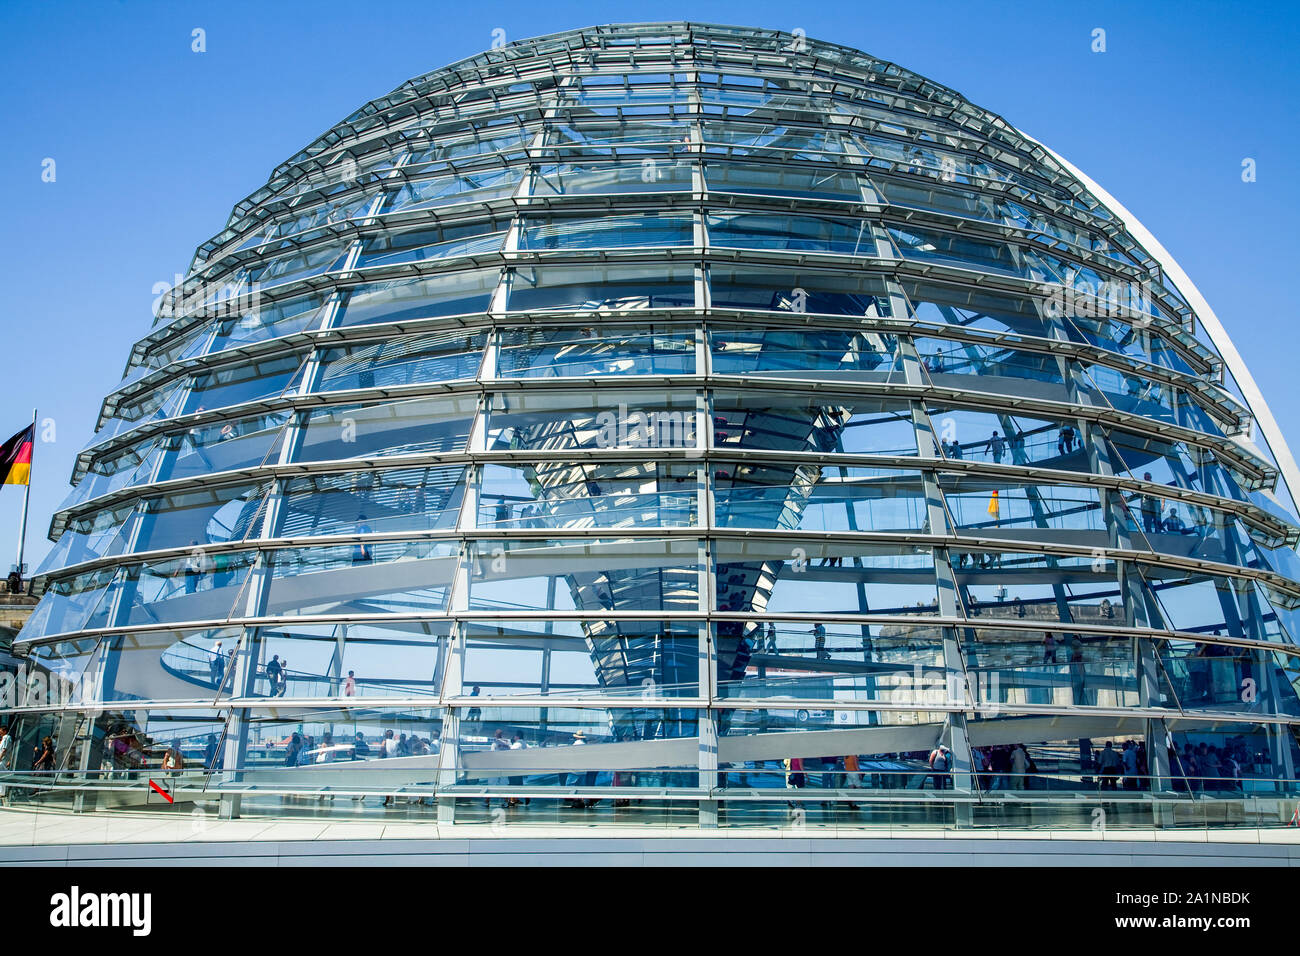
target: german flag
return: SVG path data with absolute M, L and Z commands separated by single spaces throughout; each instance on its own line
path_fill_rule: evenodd
M 28 426 L 5 442 L 0 448 L 0 484 L 29 485 L 35 425 Z

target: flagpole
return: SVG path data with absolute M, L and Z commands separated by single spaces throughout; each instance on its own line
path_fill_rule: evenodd
M 32 449 L 29 459 L 29 465 L 28 476 L 21 513 L 17 560 L 17 568 L 19 575 L 23 577 L 23 561 L 29 502 L 32 483 L 32 469 L 34 465 L 34 451 L 36 444 L 37 409 L 34 407 L 32 422 Z

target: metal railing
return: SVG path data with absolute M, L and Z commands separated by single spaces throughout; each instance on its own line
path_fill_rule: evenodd
M 1267 777 L 1153 777 L 1089 772 L 1061 774 L 964 774 L 902 766 L 798 770 L 796 766 L 701 771 L 693 769 L 637 768 L 614 771 L 558 770 L 511 775 L 511 769 L 477 769 L 479 778 L 440 782 L 436 765 L 418 773 L 428 780 L 329 783 L 317 773 L 302 774 L 302 782 L 285 782 L 282 773 L 254 768 L 236 772 L 141 767 L 94 771 L 7 771 L 0 774 L 5 805 L 35 809 L 116 812 L 215 812 L 221 800 L 239 797 L 242 816 L 355 820 L 358 813 L 405 814 L 405 818 L 499 825 L 593 822 L 582 810 L 605 815 L 611 822 L 650 826 L 695 826 L 694 815 L 707 808 L 721 826 L 876 828 L 907 826 L 961 829 L 986 827 L 1076 830 L 1164 828 L 1258 828 L 1300 826 L 1300 781 Z M 388 770 L 389 760 L 344 762 L 348 769 Z M 971 790 L 952 787 L 964 778 L 972 780 Z M 1169 789 L 1180 780 L 1186 789 Z

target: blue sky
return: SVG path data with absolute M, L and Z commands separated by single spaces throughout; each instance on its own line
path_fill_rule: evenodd
M 0 441 L 24 425 L 34 405 L 54 423 L 54 441 L 37 448 L 27 560 L 34 566 L 49 547 L 43 536 L 53 510 L 66 494 L 72 460 L 89 436 L 100 401 L 120 377 L 130 344 L 149 329 L 153 286 L 184 270 L 195 247 L 221 228 L 232 205 L 264 182 L 272 168 L 357 107 L 409 78 L 487 48 L 497 28 L 511 40 L 601 22 L 687 19 L 794 30 L 861 49 L 945 83 L 1056 149 L 1134 212 L 1182 264 L 1226 325 L 1291 442 L 1300 443 L 1291 286 L 1300 250 L 1294 223 L 1300 204 L 1295 164 L 1298 148 L 1300 9 L 1287 3 L 1018 3 L 717 2 L 491 3 L 385 2 L 70 3 L 5 0 L 0 5 L 0 99 L 6 131 L 0 146 L 0 336 L 5 360 L 0 386 Z M 14 560 L 21 490 L 0 490 L 0 569 Z M 1257 182 L 1242 183 L 1240 165 L 1247 156 L 1257 161 Z M 206 30 L 207 53 L 191 52 L 192 29 Z M 1106 30 L 1106 53 L 1091 52 L 1092 30 Z M 55 159 L 56 181 L 41 181 L 45 158 Z

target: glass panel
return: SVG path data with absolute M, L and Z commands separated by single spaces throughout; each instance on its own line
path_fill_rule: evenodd
M 877 252 L 876 241 L 870 224 L 864 220 L 855 220 L 738 213 L 708 216 L 709 241 L 711 245 L 723 247 L 821 252 L 860 256 L 875 256 Z
M 381 542 L 308 548 L 284 549 L 274 552 L 266 611 L 268 615 L 391 613 L 445 610 L 459 560 L 459 543 L 452 541 Z
M 766 329 L 748 330 L 719 328 L 710 333 L 713 369 L 717 374 L 763 375 L 807 378 L 811 377 L 876 381 L 903 381 L 901 358 L 898 353 L 896 337 L 848 330 Z
M 689 190 L 692 185 L 692 163 L 665 157 L 644 159 L 639 163 L 612 164 L 571 162 L 559 165 L 541 166 L 533 187 L 533 194 L 538 196 L 561 195 L 618 194 L 641 192 Z
M 965 661 L 972 690 L 984 703 L 1029 706 L 1137 707 L 1141 705 L 1135 642 L 1129 638 L 1117 638 L 1100 635 L 981 628 L 963 630 Z
M 505 238 L 505 223 L 490 222 L 465 226 L 430 227 L 421 229 L 391 230 L 366 240 L 357 263 L 358 268 L 378 267 L 495 252 L 502 248 Z
M 809 128 L 805 129 L 782 124 L 758 125 L 728 123 L 706 120 L 703 124 L 703 138 L 709 152 L 723 152 L 736 156 L 778 156 L 787 159 L 806 158 L 823 162 L 828 154 L 846 153 L 845 138 L 838 130 Z
M 714 489 L 718 526 L 826 531 L 928 531 L 928 517 L 924 487 L 919 472 L 850 467 L 806 465 L 792 466 L 718 463 L 714 472 Z
M 479 541 L 473 545 L 469 603 L 471 610 L 697 610 L 699 581 L 697 543 L 690 539 L 649 539 L 633 540 Z
M 1110 458 L 1118 470 L 1127 469 L 1130 477 L 1191 490 L 1200 491 L 1240 501 L 1250 500 L 1240 484 L 1238 475 L 1216 459 L 1217 455 L 1210 450 L 1190 447 L 1181 443 L 1132 434 L 1116 429 L 1108 429 L 1104 433 L 1109 445 Z
M 535 465 L 484 465 L 481 483 L 478 527 L 497 529 L 544 529 L 676 527 L 694 526 L 698 521 L 698 481 L 695 464 L 597 463 L 585 465 L 540 462 Z
M 1010 333 L 1048 338 L 1052 335 L 1033 297 L 1006 295 L 985 290 L 938 285 L 901 276 L 900 283 L 911 305 L 914 316 L 919 322 L 956 326 L 993 334 Z
M 21 632 L 24 640 L 33 640 L 50 635 L 79 630 L 103 602 L 119 575 L 118 569 L 110 567 L 48 582 L 44 593 Z
M 599 390 L 580 400 L 569 393 L 527 392 L 506 392 L 494 394 L 487 430 L 488 449 L 544 449 L 548 450 L 586 448 L 697 448 L 696 421 L 696 397 L 693 391 L 664 394 L 619 389 Z
M 745 392 L 717 391 L 714 403 L 714 444 L 718 449 L 749 448 L 810 452 L 864 453 L 888 455 L 916 455 L 916 433 L 909 408 L 905 403 L 866 397 L 833 399 L 826 397 L 802 398 L 749 391 Z
M 369 472 L 354 472 L 293 478 L 284 483 L 277 535 L 283 537 L 301 537 L 361 533 L 364 526 L 375 532 L 419 531 L 454 528 L 464 492 L 465 467 L 461 466 L 434 466 L 425 468 L 394 469 Z
M 539 251 L 561 249 L 616 249 L 621 248 L 692 245 L 693 219 L 689 214 L 651 214 L 603 217 L 598 219 L 553 217 L 527 217 L 519 238 L 519 251 Z
M 295 461 L 318 461 L 427 452 L 453 452 L 464 450 L 477 405 L 477 396 L 460 396 L 453 398 L 428 398 L 374 405 L 354 405 L 318 410 L 307 413 Z
M 974 460 L 1021 465 L 1035 464 L 1050 468 L 1087 473 L 1092 469 L 1085 439 L 1078 422 L 1051 422 L 1020 415 L 986 412 L 947 406 L 931 406 L 926 409 L 941 439 L 934 454 L 956 460 Z
M 504 378 L 655 374 L 691 374 L 695 372 L 695 336 L 693 330 L 667 327 L 601 327 L 510 328 L 504 331 L 498 359 L 498 375 Z
M 987 537 L 997 537 L 1001 531 L 1008 531 L 1008 537 L 1026 538 L 1035 530 L 1106 531 L 1105 517 L 1097 489 L 1056 485 L 1042 485 L 974 475 L 943 475 L 938 478 L 950 519 L 957 530 Z M 1098 539 L 1098 546 L 1106 546 L 1109 539 Z M 989 441 L 995 444 L 1002 438 L 992 437 Z
M 219 422 L 192 428 L 183 434 L 168 436 L 167 443 L 169 452 L 160 465 L 156 481 L 175 479 L 249 467 L 275 461 L 286 424 L 290 416 L 288 412 L 276 412 L 249 418 Z
M 1034 394 L 1042 397 L 1065 401 L 1069 399 L 1063 388 L 1064 381 L 1059 360 L 1049 353 L 1023 351 L 999 346 L 950 341 L 936 338 L 918 337 L 913 341 L 931 382 L 936 385 L 959 388 L 974 387 L 981 391 L 996 392 L 1007 391 L 1022 395 Z M 1030 394 L 1022 381 L 1011 383 L 998 383 L 999 376 L 1063 386 L 1059 389 L 1040 389 Z M 949 378 L 953 376 L 978 376 L 978 383 L 967 383 Z
M 408 775 L 403 784 L 415 788 L 436 783 L 443 710 L 435 707 L 367 707 L 311 710 L 287 720 L 274 712 L 252 711 L 249 715 L 249 741 L 243 767 L 226 766 L 225 770 L 244 769 L 246 782 L 268 786 L 389 786 L 391 781 L 368 775 L 399 766 Z M 379 763 L 387 738 L 392 740 L 392 757 L 406 758 L 402 765 Z M 284 816 L 283 801 L 273 797 L 274 803 L 264 811 L 273 816 Z M 246 797 L 241 812 L 248 813 L 254 797 Z M 359 770 L 357 775 L 337 776 L 349 770 Z
M 776 541 L 720 540 L 715 547 L 717 600 L 719 610 L 764 613 L 792 613 L 930 615 L 939 611 L 933 556 L 928 548 L 813 541 L 790 544 Z M 807 632 L 813 635 L 816 658 L 826 657 L 824 624 L 810 624 Z
M 140 517 L 136 513 L 137 503 L 133 501 L 115 508 L 102 510 L 72 521 L 37 569 L 37 575 L 104 556 L 123 553 Z
M 266 360 L 250 362 L 195 376 L 182 414 L 192 414 L 278 396 L 290 388 L 305 360 L 305 354 L 294 354 Z
M 364 621 L 343 623 L 295 624 L 261 629 L 258 634 L 258 664 L 254 681 L 255 695 L 294 698 L 342 697 L 438 697 L 448 662 L 451 622 L 404 622 Z M 340 743 L 355 740 L 355 731 L 342 737 Z
M 543 709 L 506 706 L 500 700 L 486 706 L 472 705 L 467 710 L 478 717 L 461 721 L 460 748 L 465 760 L 457 781 L 472 784 L 546 785 L 564 787 L 697 787 L 698 781 L 695 752 L 698 725 L 696 711 L 684 709 L 547 707 Z M 664 741 L 681 741 L 677 746 L 663 746 Z M 516 738 L 521 747 L 512 746 Z
M 422 336 L 409 336 L 357 343 L 322 350 L 318 353 L 321 370 L 314 391 L 323 392 L 343 390 L 398 387 L 472 378 L 477 374 L 486 340 L 486 333 L 443 332 Z
M 641 124 L 612 122 L 594 117 L 559 124 L 548 132 L 546 144 L 552 148 L 591 147 L 595 153 L 639 153 L 634 145 L 689 144 L 691 124 L 684 122 L 659 121 L 653 124 Z
M 385 212 L 411 211 L 456 203 L 482 202 L 513 195 L 523 171 L 518 167 L 504 169 L 490 169 L 418 180 L 405 184 L 389 202 Z
M 257 537 L 266 506 L 265 497 L 269 484 L 257 484 L 214 489 L 205 489 L 147 500 L 144 504 L 140 525 L 132 550 L 136 552 L 188 546 L 197 549 L 206 545 Z
M 887 231 L 904 258 L 949 265 L 956 268 L 988 271 L 1045 281 L 1055 278 L 1055 274 L 1041 267 L 1037 258 L 1029 256 L 1012 244 L 974 239 L 909 226 L 908 230 L 887 226 Z
M 950 562 L 966 614 L 973 618 L 1034 617 L 1051 621 L 1087 623 L 1132 623 L 1133 608 L 1128 607 L 1120 587 L 1117 564 L 1113 559 L 1083 555 L 1051 555 L 975 550 L 954 549 L 949 552 Z
M 523 268 L 512 272 L 508 309 L 513 312 L 564 309 L 580 311 L 690 307 L 695 305 L 693 267 L 684 265 L 640 266 L 625 265 L 568 267 L 550 265 L 540 268 Z
M 709 190 L 714 192 L 803 197 L 835 200 L 860 201 L 863 194 L 856 174 L 834 170 L 748 164 L 727 164 L 709 163 L 706 167 L 706 177 Z
M 309 295 L 290 299 L 272 304 L 221 323 L 219 329 L 207 351 L 213 353 L 239 345 L 244 345 L 292 334 L 315 326 L 323 300 L 321 295 Z
M 482 621 L 465 621 L 466 652 L 463 684 L 472 696 L 488 697 L 533 696 L 563 697 L 612 695 L 650 700 L 663 697 L 697 696 L 699 689 L 699 624 L 694 622 L 602 621 Z
M 197 558 L 191 554 L 144 564 L 121 566 L 110 586 L 106 577 L 93 575 L 57 584 L 56 591 L 67 606 L 54 608 L 54 612 L 64 611 L 58 630 L 86 629 L 187 621 L 224 620 L 244 611 L 238 600 L 244 591 L 242 586 L 256 555 L 250 552 L 221 551 Z M 91 608 L 89 600 L 97 590 L 99 595 Z M 84 613 L 67 613 L 79 609 Z
M 249 275 L 251 284 L 267 289 L 325 273 L 336 267 L 341 261 L 347 250 L 341 242 L 322 247 L 294 252 L 269 261 L 251 271 Z
M 476 272 L 440 274 L 434 276 L 396 279 L 360 285 L 352 290 L 336 321 L 340 327 L 382 322 L 391 322 L 486 311 L 500 274 L 495 270 L 482 270 Z
M 113 452 L 111 458 L 95 460 L 61 504 L 58 510 L 69 508 L 99 496 L 111 493 L 122 488 L 152 480 L 154 469 L 164 452 L 161 446 L 168 441 L 165 437 L 161 439 L 150 439 Z
M 713 307 L 769 311 L 881 317 L 891 315 L 884 281 L 875 276 L 806 271 L 790 272 L 713 264 L 709 269 L 709 287 Z
M 759 699 L 776 702 L 776 708 L 733 714 L 731 731 L 757 733 L 875 723 L 879 715 L 857 710 L 837 710 L 836 703 L 855 704 L 874 702 L 918 706 L 950 704 L 952 698 L 950 681 L 943 662 L 943 633 L 939 627 L 831 623 L 823 625 L 773 620 L 765 622 L 718 622 L 714 628 L 719 650 L 735 650 L 733 666 L 719 672 L 719 696 L 731 699 Z

